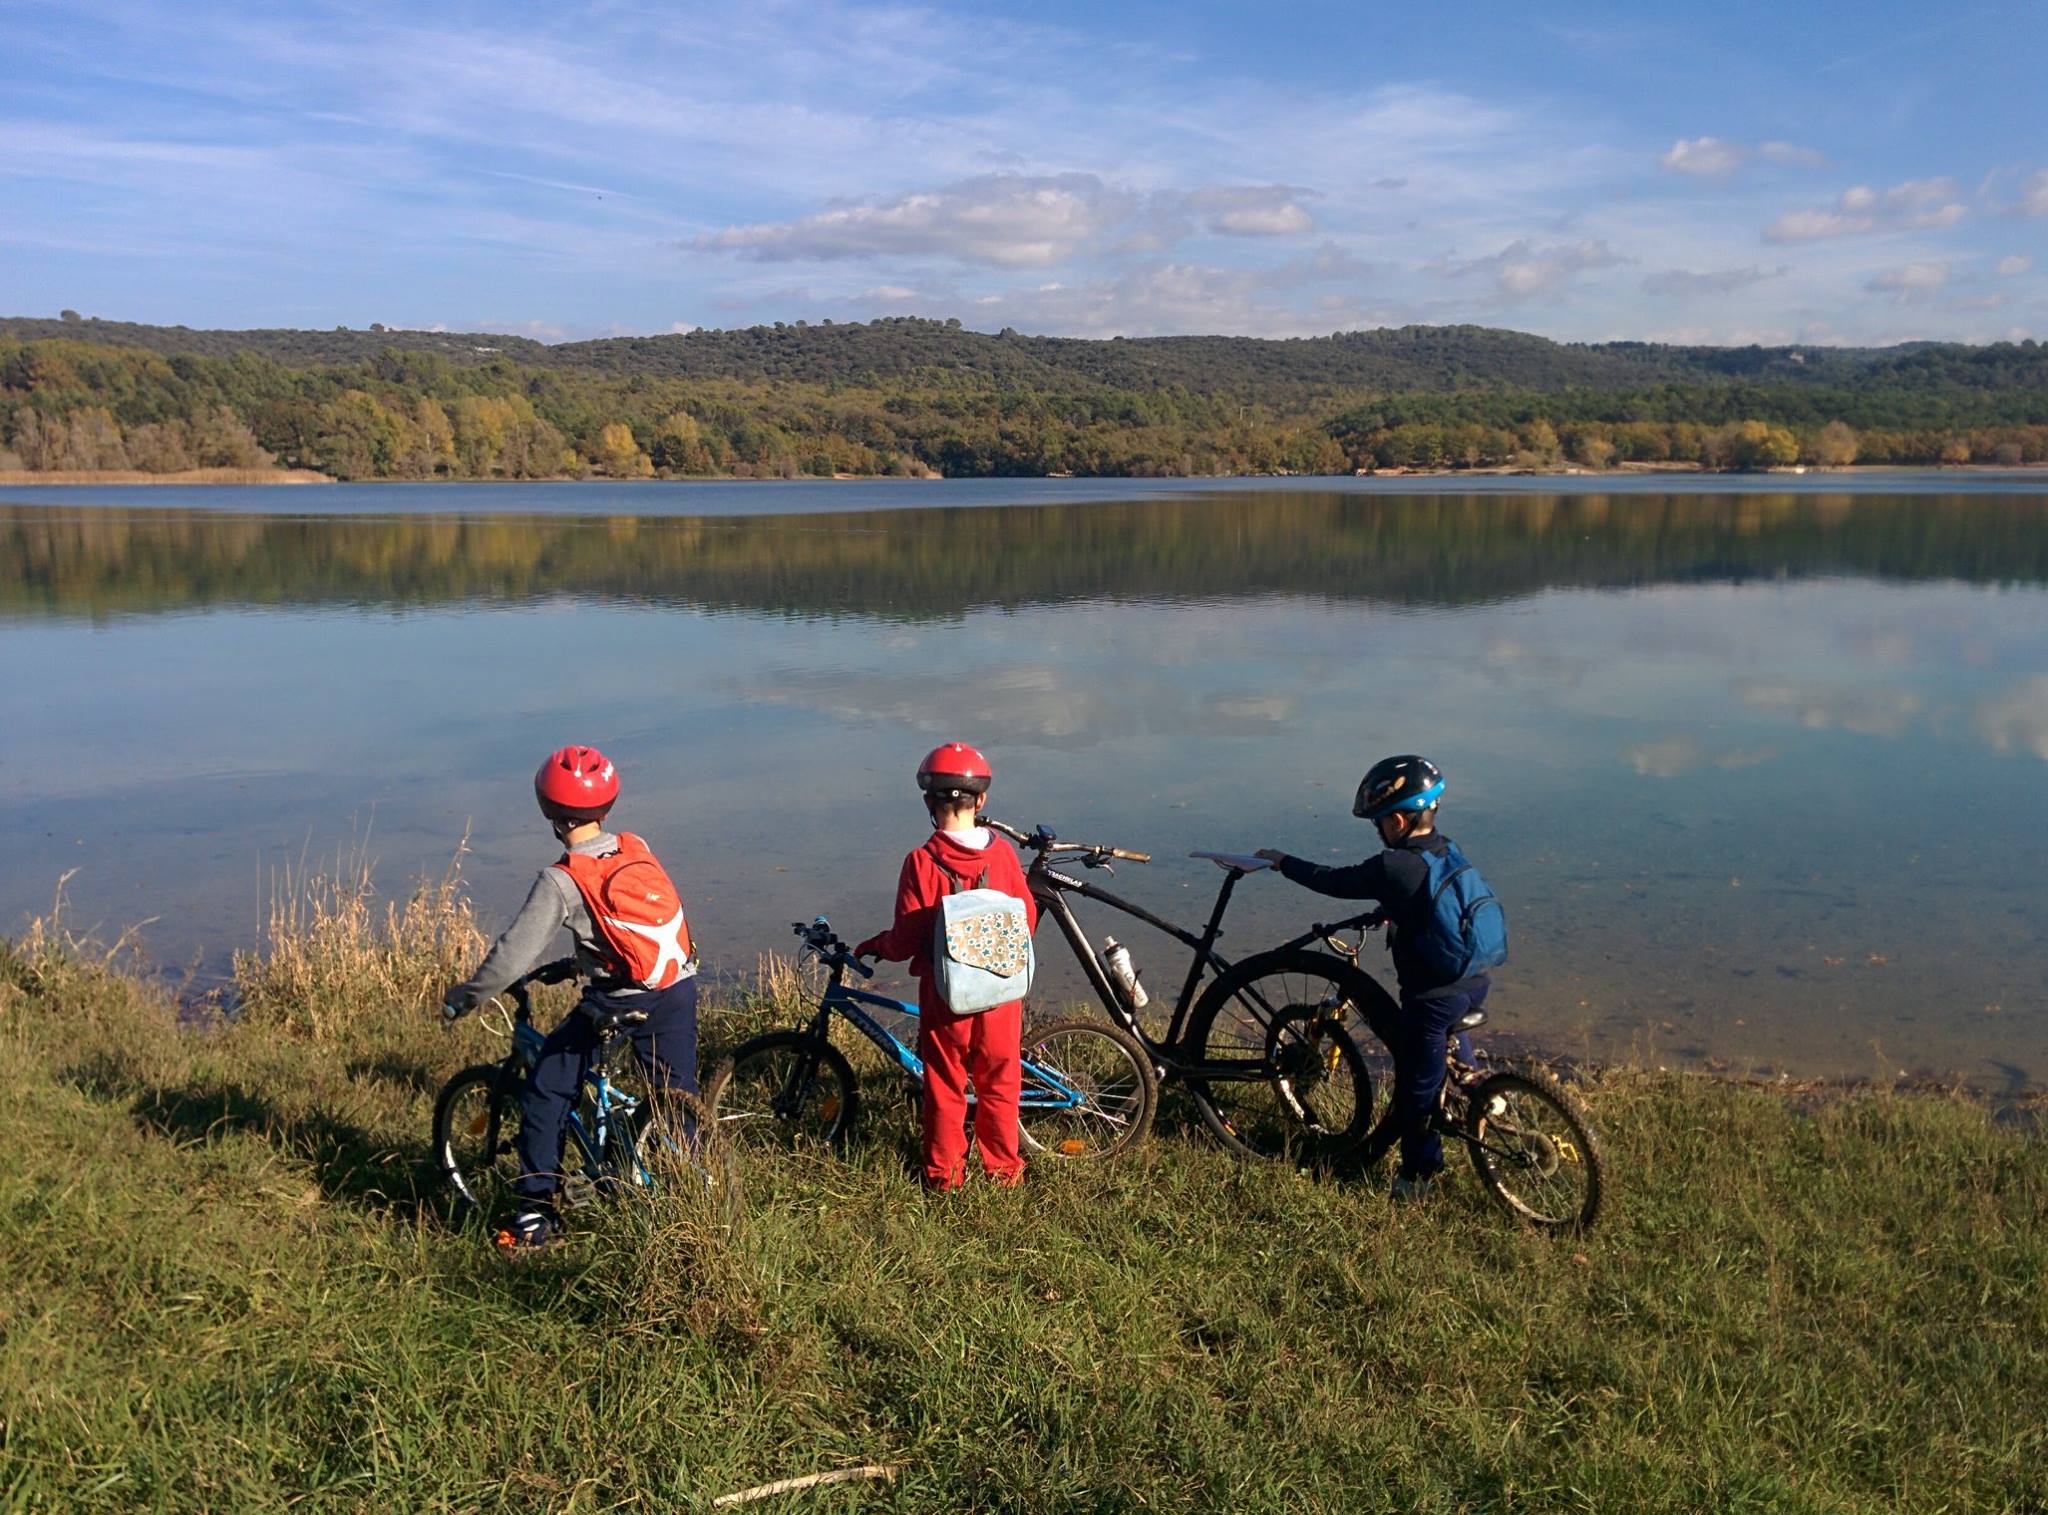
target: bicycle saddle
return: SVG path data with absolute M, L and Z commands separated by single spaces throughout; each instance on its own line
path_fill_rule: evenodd
M 1459 1018 L 1452 1029 L 1452 1035 L 1473 1030 L 1485 1022 L 1487 1017 L 1483 1010 L 1474 1009 Z
M 1209 860 L 1227 871 L 1247 873 L 1268 869 L 1274 866 L 1270 861 L 1251 855 L 1204 851 L 1194 851 L 1189 856 L 1196 858 Z
M 634 1028 L 644 1023 L 648 1019 L 647 1012 L 639 1010 L 614 1011 L 608 1015 L 592 1017 L 593 1025 L 602 1033 L 613 1033 Z

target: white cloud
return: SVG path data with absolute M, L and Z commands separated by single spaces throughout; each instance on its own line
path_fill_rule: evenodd
M 1659 166 L 1668 172 L 1717 177 L 1732 173 L 1748 157 L 1748 150 L 1740 145 L 1709 136 L 1693 139 L 1680 139 L 1659 158 Z
M 1112 230 L 1129 224 L 1123 251 L 1164 251 L 1200 229 L 1224 237 L 1294 236 L 1313 230 L 1315 222 L 1301 202 L 1314 192 L 1287 185 L 1212 185 L 1189 191 L 1160 191 L 1148 197 L 1108 184 L 1092 173 L 1069 172 L 1055 175 L 989 174 L 888 199 L 838 205 L 794 220 L 727 227 L 696 239 L 693 246 L 767 261 L 932 256 L 1004 268 L 1046 267 L 1094 250 Z
M 1135 263 L 1110 276 L 1044 282 L 1032 288 L 988 293 L 972 299 L 975 325 L 1086 336 L 1184 334 L 1317 335 L 1354 325 L 1379 323 L 1389 313 L 1364 304 L 1367 285 L 1386 271 L 1327 242 L 1311 254 L 1262 268 L 1231 268 L 1171 260 Z M 968 303 L 947 291 L 926 291 L 898 303 L 936 314 Z
M 1501 299 L 1512 303 L 1563 285 L 1583 272 L 1628 261 L 1615 254 L 1605 241 L 1588 238 L 1572 244 L 1542 247 L 1520 238 L 1493 255 L 1469 260 L 1438 259 L 1428 269 L 1446 279 L 1476 275 L 1490 276 Z
M 1764 233 L 1771 242 L 1794 242 L 1870 233 L 1948 228 L 1963 220 L 1968 213 L 1953 179 L 1944 177 L 1906 181 L 1883 191 L 1860 185 L 1844 191 L 1832 206 L 1801 209 L 1785 212 Z
M 1649 274 L 1643 280 L 1641 286 L 1646 293 L 1677 297 L 1728 293 L 1783 276 L 1789 270 L 1784 264 L 1768 269 L 1752 265 L 1744 267 L 1700 272 L 1684 269 L 1663 270 Z
M 1201 218 L 1208 229 L 1217 234 L 1237 236 L 1297 235 L 1313 230 L 1316 223 L 1299 201 L 1311 192 L 1276 184 L 1263 186 L 1213 186 L 1188 193 L 1181 201 L 1189 212 Z
M 887 201 L 840 206 L 790 221 L 729 227 L 697 240 L 696 246 L 764 260 L 823 260 L 893 256 L 938 256 L 1002 267 L 1048 266 L 1072 255 L 1132 213 L 1134 198 L 1108 188 L 1093 174 L 1069 173 L 1051 176 L 984 175 L 932 191 L 913 192 Z
M 2035 172 L 2023 187 L 2018 207 L 2022 214 L 2032 216 L 2048 216 L 2048 168 Z
M 1767 141 L 1757 146 L 1708 136 L 1692 139 L 1681 139 L 1659 157 L 1658 164 L 1666 172 L 1703 177 L 1727 177 L 1754 158 L 1784 167 L 1821 168 L 1827 166 L 1828 159 L 1817 150 L 1782 140 Z
M 1763 142 L 1758 149 L 1758 155 L 1770 162 L 1783 166 L 1819 169 L 1829 166 L 1826 155 L 1814 149 L 1779 140 Z
M 2014 254 L 2002 258 L 1995 267 L 1995 274 L 2000 277 L 2013 277 L 2029 271 L 2032 266 L 2032 259 L 2024 255 Z
M 1866 286 L 1872 292 L 1887 293 L 1902 301 L 1925 297 L 1939 292 L 1949 283 L 1951 265 L 1946 261 L 1918 261 L 1884 271 L 1870 280 Z

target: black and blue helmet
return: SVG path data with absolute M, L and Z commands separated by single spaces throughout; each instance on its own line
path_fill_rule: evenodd
M 1440 770 L 1425 758 L 1413 753 L 1386 758 L 1372 766 L 1360 783 L 1353 809 L 1354 816 L 1375 821 L 1396 811 L 1422 811 L 1434 808 L 1445 790 L 1446 782 Z

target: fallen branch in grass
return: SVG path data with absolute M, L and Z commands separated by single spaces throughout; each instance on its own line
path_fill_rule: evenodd
M 801 1489 L 843 1482 L 872 1479 L 892 1481 L 897 1471 L 895 1465 L 864 1465 L 780 1480 L 720 1496 L 710 1501 L 713 1508 L 730 1507 Z

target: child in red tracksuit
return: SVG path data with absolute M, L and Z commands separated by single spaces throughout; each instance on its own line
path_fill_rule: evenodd
M 1013 895 L 1023 903 L 1030 926 L 1035 930 L 1037 912 L 1015 850 L 976 821 L 993 774 L 985 757 L 973 747 L 954 741 L 933 750 L 920 765 L 917 778 L 935 829 L 929 841 L 906 856 L 900 873 L 894 925 L 857 946 L 856 956 L 908 961 L 921 989 L 918 1053 L 925 1066 L 922 1106 L 925 1185 L 936 1190 L 953 1190 L 965 1182 L 967 1094 L 970 1079 L 975 1092 L 974 1135 L 984 1169 L 992 1180 L 1007 1187 L 1021 1182 L 1025 1168 L 1019 1149 L 1019 1105 L 1023 1006 L 1021 1000 L 971 1015 L 954 1015 L 938 994 L 931 955 L 940 904 L 951 893 L 984 886 Z

